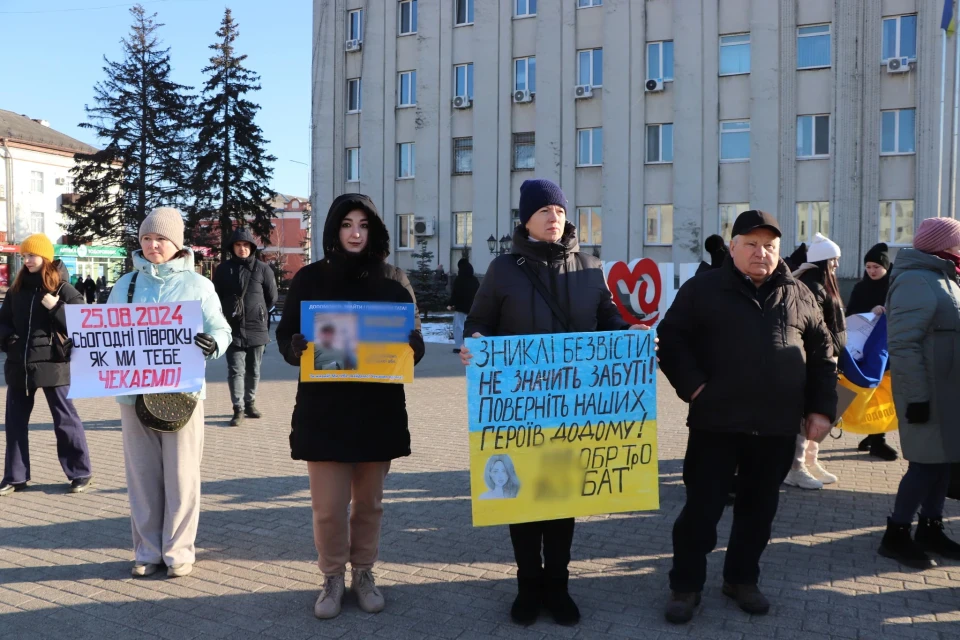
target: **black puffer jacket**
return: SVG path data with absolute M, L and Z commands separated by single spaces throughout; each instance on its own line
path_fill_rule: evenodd
M 455 311 L 467 314 L 469 313 L 480 286 L 479 280 L 474 274 L 474 268 L 467 260 L 463 259 L 458 264 L 458 272 L 453 284 L 449 306 L 453 307 Z
M 235 254 L 217 268 L 213 278 L 213 283 L 221 302 L 221 306 L 233 333 L 232 346 L 243 348 L 265 345 L 269 342 L 269 310 L 276 302 L 278 292 L 276 278 L 272 269 L 264 262 L 257 260 L 255 249 L 247 258 L 239 258 Z M 256 247 L 256 242 L 251 232 L 245 228 L 239 228 L 233 232 L 230 242 L 231 251 L 235 242 L 247 242 Z M 234 317 L 234 310 L 241 295 L 243 299 L 243 317 Z
M 301 269 L 294 277 L 284 305 L 284 311 L 276 332 L 281 353 L 289 364 L 299 367 L 300 361 L 294 357 L 291 347 L 291 337 L 301 331 L 301 302 L 330 300 L 416 303 L 414 293 L 403 271 L 383 261 L 389 251 L 389 235 L 371 200 L 362 194 L 346 194 L 335 199 L 328 213 L 324 229 L 324 258 Z M 348 463 L 384 461 L 410 455 L 410 438 L 403 385 L 359 382 L 299 382 L 293 415 L 290 442 L 293 459 L 309 461 L 332 461 Z M 346 214 L 355 209 L 363 209 L 368 213 L 369 234 L 367 251 L 361 256 L 352 256 L 339 249 L 339 227 Z M 415 313 L 416 327 L 415 362 L 419 361 L 424 353 L 419 317 Z
M 834 420 L 837 406 L 836 366 L 831 358 L 831 338 L 812 293 L 793 278 L 782 260 L 774 275 L 758 289 L 736 269 L 730 258 L 723 267 L 694 277 L 683 284 L 658 328 L 660 367 L 682 400 L 688 402 L 701 383 L 707 385 L 690 406 L 687 423 L 691 428 L 720 432 L 739 432 L 763 435 L 797 435 L 804 416 L 817 412 Z
M 844 350 L 847 341 L 846 334 L 845 314 L 842 304 L 837 300 L 828 295 L 826 288 L 820 281 L 820 267 L 808 263 L 800 267 L 806 269 L 799 277 L 799 281 L 803 283 L 813 294 L 818 306 L 821 310 L 825 323 L 831 334 L 833 356 L 839 358 L 840 353 Z
M 40 274 L 25 273 L 23 285 L 19 291 L 7 293 L 0 310 L 0 345 L 7 354 L 4 370 L 6 384 L 10 387 L 20 389 L 31 389 L 70 385 L 69 363 L 56 355 L 54 347 L 54 333 L 67 334 L 65 304 L 84 304 L 84 298 L 69 282 L 69 276 L 61 264 L 59 271 L 61 282 L 58 289 L 60 301 L 52 310 L 48 310 L 41 301 L 46 292 L 43 288 Z
M 580 253 L 575 227 L 567 222 L 563 236 L 558 243 L 532 242 L 525 228 L 518 226 L 513 236 L 513 253 L 496 258 L 488 268 L 465 324 L 464 335 L 501 336 L 628 329 L 630 325 L 624 321 L 615 305 L 603 275 L 602 264 L 598 259 Z M 570 318 L 573 326 L 564 328 L 518 263 L 521 259 L 528 263 Z

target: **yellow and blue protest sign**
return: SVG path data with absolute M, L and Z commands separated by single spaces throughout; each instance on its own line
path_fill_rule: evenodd
M 653 331 L 622 331 L 569 334 L 534 335 L 468 339 L 465 344 L 474 356 L 467 370 L 471 491 L 474 527 L 659 508 L 657 440 L 656 363 Z
M 337 301 L 302 301 L 301 306 L 301 333 L 308 338 L 308 347 L 301 357 L 300 382 L 349 381 L 392 383 L 409 383 L 413 381 L 414 355 L 409 345 L 409 334 L 415 328 L 414 304 L 403 303 L 351 302 Z

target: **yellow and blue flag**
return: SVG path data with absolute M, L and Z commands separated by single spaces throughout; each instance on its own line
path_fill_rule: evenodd
M 942 15 L 941 28 L 951 34 L 955 31 L 956 26 L 954 18 L 954 0 L 944 0 L 944 5 Z

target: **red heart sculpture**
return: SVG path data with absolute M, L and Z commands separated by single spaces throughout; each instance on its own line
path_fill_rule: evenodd
M 607 283 L 613 295 L 614 301 L 624 319 L 632 324 L 641 324 L 649 327 L 656 323 L 659 315 L 659 306 L 661 295 L 661 278 L 657 264 L 652 259 L 644 258 L 635 265 L 632 270 L 622 261 L 615 262 L 608 272 Z M 624 283 L 628 291 L 637 293 L 640 309 L 632 309 L 623 303 L 618 285 L 620 281 Z M 640 291 L 635 291 L 638 286 Z

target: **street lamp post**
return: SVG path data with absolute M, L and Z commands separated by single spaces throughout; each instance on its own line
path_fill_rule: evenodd
M 491 255 L 497 256 L 509 253 L 512 249 L 512 241 L 510 237 L 505 234 L 498 241 L 494 235 L 490 235 L 487 241 L 488 248 Z

